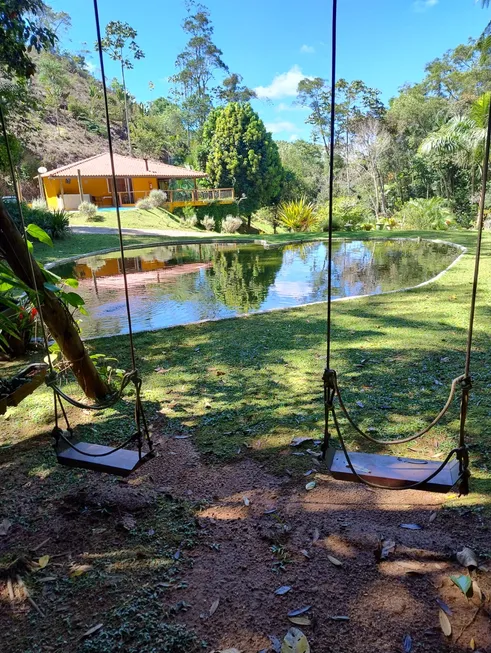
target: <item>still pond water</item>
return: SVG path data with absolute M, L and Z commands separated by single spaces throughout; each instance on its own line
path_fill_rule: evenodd
M 200 320 L 221 318 L 270 309 L 294 307 L 306 303 L 325 300 L 327 288 L 327 243 L 316 242 L 264 248 L 261 244 L 216 244 L 160 246 L 128 251 L 126 259 L 134 331 L 144 331 L 184 324 Z M 340 297 L 378 293 L 415 285 L 433 277 L 448 266 L 459 254 L 455 247 L 423 241 L 392 240 L 388 241 L 336 241 L 333 246 L 333 296 Z M 85 337 L 127 333 L 127 327 L 120 253 L 114 253 L 82 258 L 78 262 L 56 267 L 56 272 L 66 277 L 73 276 L 79 279 L 79 292 L 85 300 L 89 316 L 83 319 L 82 328 Z

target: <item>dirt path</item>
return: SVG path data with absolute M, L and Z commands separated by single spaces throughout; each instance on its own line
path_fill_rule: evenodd
M 310 605 L 311 626 L 302 626 L 315 653 L 373 653 L 403 651 L 404 636 L 411 636 L 413 651 L 467 651 L 472 637 L 479 651 L 491 651 L 491 625 L 489 609 L 491 573 L 478 571 L 478 582 L 489 599 L 470 626 L 466 627 L 478 610 L 478 599 L 467 599 L 452 582 L 449 575 L 467 573 L 455 559 L 455 553 L 465 545 L 482 554 L 491 553 L 488 527 L 478 512 L 441 510 L 444 496 L 419 492 L 370 491 L 359 485 L 338 482 L 323 474 L 316 474 L 317 487 L 309 493 L 303 487 L 310 478 L 275 478 L 251 460 L 223 466 L 204 465 L 188 440 L 164 440 L 159 458 L 146 469 L 156 484 L 167 486 L 171 494 L 210 501 L 200 514 L 201 544 L 189 553 L 194 563 L 186 578 L 187 589 L 176 591 L 171 600 L 188 602 L 191 606 L 181 619 L 219 650 L 234 647 L 245 653 L 272 649 L 269 634 L 282 639 L 290 625 L 286 613 Z M 439 608 L 436 598 L 445 601 L 452 610 L 452 638 L 445 638 L 439 627 Z M 375 553 L 380 537 L 395 540 L 396 548 L 387 561 L 376 563 Z M 216 599 L 221 602 L 213 616 L 203 619 Z M 419 530 L 401 529 L 402 523 L 415 523 L 423 527 Z M 284 596 L 274 595 L 279 586 L 292 587 Z M 343 564 L 338 566 L 328 558 L 332 556 Z

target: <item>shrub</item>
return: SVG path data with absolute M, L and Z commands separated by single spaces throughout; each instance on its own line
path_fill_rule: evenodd
M 194 228 L 198 226 L 199 222 L 199 221 L 196 215 L 194 214 L 186 218 L 185 219 L 185 223 L 189 226 Z
M 154 189 L 149 194 L 148 198 L 154 208 L 162 207 L 167 201 L 167 193 L 159 189 Z
M 370 215 L 370 213 L 366 206 L 361 203 L 356 197 L 344 197 L 342 196 L 333 198 L 333 218 L 335 217 L 340 225 L 343 227 L 347 223 L 351 224 L 354 227 L 358 227 L 361 223 L 366 222 Z
M 325 232 L 329 232 L 329 207 L 327 203 L 317 206 L 316 211 L 317 218 L 319 222 L 319 227 L 321 231 Z M 340 220 L 338 216 L 333 214 L 333 231 L 338 231 L 342 230 L 343 225 Z
M 69 214 L 65 210 L 59 209 L 49 212 L 44 228 L 52 239 L 58 239 L 63 237 L 67 234 L 69 227 Z
M 67 212 L 63 210 L 58 210 L 52 211 L 45 208 L 36 208 L 30 207 L 23 201 L 21 205 L 26 226 L 31 223 L 36 225 L 48 233 L 51 237 L 56 239 L 64 236 L 68 230 L 69 224 L 69 216 Z M 16 202 L 8 202 L 5 207 L 14 222 L 20 231 L 22 231 L 22 223 L 17 204 Z
M 205 215 L 203 219 L 202 218 L 202 223 L 204 227 L 207 231 L 215 231 L 216 227 L 214 218 L 213 217 L 209 215 Z
M 31 203 L 31 209 L 35 209 L 48 210 L 48 206 L 45 200 L 41 198 L 35 198 Z
M 222 222 L 221 229 L 223 233 L 227 233 L 229 234 L 236 233 L 242 225 L 242 219 L 236 216 L 228 215 Z
M 372 230 L 374 228 L 374 224 L 370 222 L 365 222 L 360 224 L 360 228 L 363 230 L 368 231 Z
M 88 221 L 92 221 L 96 218 L 98 211 L 98 207 L 90 202 L 84 201 L 78 207 L 78 211 L 81 217 L 85 218 Z
M 148 196 L 147 198 L 143 198 L 137 201 L 134 207 L 138 210 L 150 210 L 154 208 L 155 208 L 154 205 Z
M 455 221 L 455 216 L 448 207 L 444 199 L 440 197 L 426 198 L 428 199 L 420 198 L 411 200 L 405 203 L 399 212 L 394 215 L 394 219 L 401 224 L 402 228 L 420 230 L 444 230 L 449 228 Z
M 307 202 L 306 198 L 301 198 L 300 200 L 282 203 L 279 207 L 278 214 L 279 220 L 285 227 L 291 231 L 301 232 L 312 231 L 317 222 L 317 218 L 314 204 Z

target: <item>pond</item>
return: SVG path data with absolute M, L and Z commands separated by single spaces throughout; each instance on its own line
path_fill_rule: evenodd
M 170 245 L 127 250 L 126 260 L 134 332 L 158 329 L 203 320 L 221 318 L 279 308 L 286 308 L 325 300 L 327 289 L 327 242 L 308 243 L 265 247 L 259 244 L 222 243 L 187 245 Z M 337 298 L 378 293 L 416 285 L 434 277 L 456 259 L 460 252 L 454 246 L 424 241 L 401 240 L 337 241 L 333 244 L 333 296 Z M 73 276 L 79 279 L 79 292 L 85 300 L 89 316 L 82 319 L 82 330 L 84 338 L 127 333 L 127 326 L 122 273 L 119 252 L 80 258 L 77 262 L 56 267 L 54 271 L 66 277 Z

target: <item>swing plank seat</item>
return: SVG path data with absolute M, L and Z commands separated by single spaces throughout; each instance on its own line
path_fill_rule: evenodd
M 57 448 L 56 452 L 58 463 L 69 467 L 89 469 L 93 471 L 106 473 L 123 477 L 127 477 L 142 465 L 155 456 L 153 451 L 148 452 L 140 456 L 138 451 L 126 449 L 120 449 L 111 453 L 112 447 L 96 444 L 84 442 L 74 442 L 73 444 L 84 454 L 63 443 Z M 101 457 L 92 457 L 97 454 Z M 107 453 L 108 455 L 100 456 Z
M 404 487 L 408 485 L 422 481 L 433 473 L 440 466 L 442 462 L 408 458 L 401 456 L 393 456 L 356 452 L 350 452 L 349 456 L 356 471 L 364 480 L 391 488 Z M 459 463 L 456 459 L 448 462 L 446 466 L 432 479 L 420 485 L 417 489 L 433 492 L 447 493 L 456 484 L 460 476 Z M 335 479 L 353 482 L 359 482 L 349 466 L 343 451 L 329 447 L 326 453 L 326 462 L 331 474 Z

